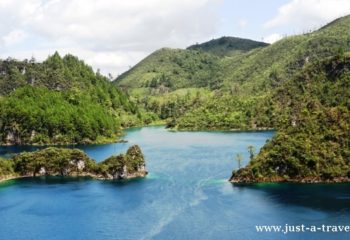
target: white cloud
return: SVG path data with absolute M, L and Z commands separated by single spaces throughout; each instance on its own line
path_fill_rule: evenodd
M 45 53 L 51 53 L 56 50 L 69 51 L 83 58 L 96 68 L 100 68 L 105 73 L 110 71 L 116 74 L 128 69 L 128 65 L 133 65 L 144 56 L 161 47 L 184 47 L 198 41 L 207 40 L 216 32 L 218 21 L 215 10 L 220 0 L 98 0 L 0 0 L 0 39 L 8 39 L 7 43 L 16 38 L 18 42 L 26 36 L 28 40 L 27 46 L 20 49 L 0 49 L 5 54 L 22 55 L 31 51 L 34 55 L 41 55 Z M 16 29 L 21 29 L 23 34 L 18 33 Z M 111 71 L 114 65 L 116 70 Z
M 312 30 L 320 27 L 328 22 L 333 20 L 338 17 L 350 14 L 350 0 L 293 0 L 279 8 L 277 16 L 270 20 L 265 23 L 264 26 L 265 28 L 270 29 L 287 26 L 297 32 Z
M 5 47 L 12 45 L 14 45 L 23 41 L 27 36 L 25 32 L 19 29 L 17 29 L 10 32 L 6 35 L 1 38 L 2 42 L 3 43 Z
M 269 35 L 263 39 L 264 42 L 272 44 L 273 43 L 277 41 L 282 39 L 284 37 L 280 34 L 278 33 L 274 33 L 270 35 Z
M 238 26 L 241 28 L 245 28 L 247 26 L 248 22 L 246 20 L 242 19 L 240 21 L 239 19 Z

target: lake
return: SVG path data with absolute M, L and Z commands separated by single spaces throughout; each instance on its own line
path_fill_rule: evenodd
M 129 181 L 103 181 L 80 178 L 43 177 L 14 180 L 0 183 L 0 239 L 23 240 L 40 239 L 61 240 L 158 239 L 260 239 L 349 239 L 349 233 L 323 233 L 319 232 L 289 233 L 257 233 L 256 225 L 325 225 L 345 225 L 350 223 L 350 184 L 311 184 L 307 185 L 289 184 L 258 184 L 247 186 L 237 186 L 228 182 L 232 169 L 238 167 L 234 157 L 237 153 L 242 153 L 245 165 L 249 157 L 247 146 L 252 145 L 259 149 L 273 136 L 274 132 L 170 132 L 162 127 L 146 127 L 127 130 L 124 139 L 129 142 L 103 145 L 78 146 L 98 162 L 114 154 L 124 152 L 131 145 L 136 144 L 140 145 L 145 155 L 149 174 L 146 178 Z M 29 147 L 0 147 L 1 153 L 7 155 L 24 150 L 34 150 Z

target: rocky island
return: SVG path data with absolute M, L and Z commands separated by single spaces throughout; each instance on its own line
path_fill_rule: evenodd
M 116 156 L 112 156 L 102 162 L 98 163 L 92 159 L 85 153 L 78 149 L 71 149 L 51 147 L 33 152 L 25 152 L 17 155 L 10 159 L 0 159 L 0 181 L 9 179 L 25 177 L 46 176 L 86 176 L 98 179 L 128 179 L 140 177 L 144 177 L 148 174 L 145 168 L 145 161 L 143 153 L 138 145 L 134 145 L 129 148 L 125 154 L 120 154 Z

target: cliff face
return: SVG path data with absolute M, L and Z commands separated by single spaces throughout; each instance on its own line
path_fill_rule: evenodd
M 117 156 L 113 156 L 100 163 L 97 163 L 86 155 L 83 151 L 76 149 L 67 149 L 50 147 L 39 151 L 31 152 L 25 152 L 18 155 L 9 160 L 0 159 L 0 180 L 4 180 L 15 177 L 44 176 L 88 176 L 99 179 L 129 179 L 139 177 L 144 177 L 148 174 L 145 168 L 145 160 L 140 147 L 136 145 L 129 148 L 126 154 L 121 154 Z

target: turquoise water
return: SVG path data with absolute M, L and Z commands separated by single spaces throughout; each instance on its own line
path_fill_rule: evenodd
M 160 126 L 128 130 L 125 138 L 129 143 L 103 145 L 81 146 L 89 155 L 99 161 L 113 154 L 125 151 L 129 145 L 139 144 L 144 152 L 147 160 L 147 167 L 150 173 L 147 178 L 124 182 L 90 180 L 83 178 L 33 178 L 8 181 L 0 184 L 0 239 L 26 240 L 35 239 L 65 240 L 154 239 L 318 239 L 349 239 L 350 233 L 257 233 L 255 225 L 323 225 L 343 225 L 350 224 L 350 184 L 327 185 L 261 184 L 250 186 L 234 186 L 226 181 L 230 176 L 231 169 L 237 165 L 234 159 L 235 153 L 242 153 L 245 159 L 248 159 L 247 145 L 253 145 L 258 149 L 272 136 L 273 132 L 230 133 L 226 132 L 169 132 Z M 0 148 L 2 154 L 9 154 L 23 150 L 21 147 Z

